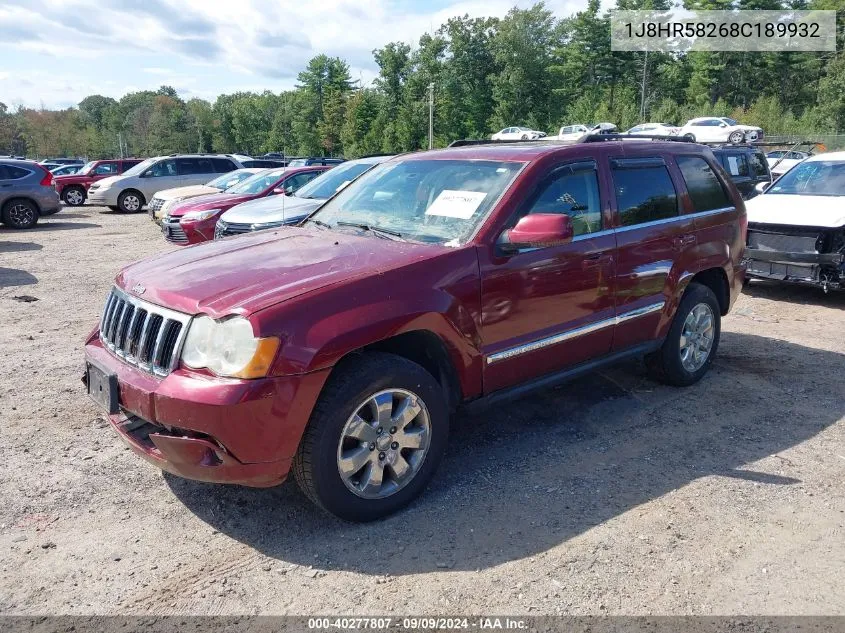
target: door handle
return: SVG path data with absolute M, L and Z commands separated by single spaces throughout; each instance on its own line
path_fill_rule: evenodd
M 612 256 L 608 254 L 600 253 L 585 256 L 582 262 L 582 269 L 586 269 L 604 265 L 612 261 Z
M 683 236 L 675 237 L 673 241 L 675 248 L 680 249 L 695 244 L 697 240 L 696 236 L 692 234 L 688 234 Z

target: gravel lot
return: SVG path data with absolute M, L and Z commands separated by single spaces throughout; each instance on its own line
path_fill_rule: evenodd
M 753 283 L 725 321 L 721 347 L 713 371 L 699 384 L 685 391 L 654 384 L 636 362 L 522 400 L 481 417 L 460 419 L 443 465 L 428 492 L 410 509 L 381 523 L 353 526 L 317 512 L 291 483 L 267 491 L 208 485 L 164 475 L 126 450 L 84 393 L 81 378 L 83 338 L 95 324 L 113 276 L 123 264 L 169 248 L 146 215 L 119 215 L 96 207 L 65 209 L 29 232 L 0 229 L 0 464 L 0 614 L 252 614 L 845 614 L 845 294 Z

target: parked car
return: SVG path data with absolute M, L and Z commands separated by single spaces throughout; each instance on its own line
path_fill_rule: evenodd
M 315 157 L 310 157 L 306 158 L 301 158 L 291 159 L 286 166 L 293 167 L 301 167 L 315 165 L 333 166 L 345 162 L 345 159 L 341 158 Z
M 284 168 L 263 171 L 219 193 L 200 196 L 172 206 L 162 222 L 162 230 L 166 239 L 172 243 L 182 245 L 194 244 L 214 239 L 216 225 L 220 216 L 237 204 L 278 194 L 291 195 L 332 166 L 312 166 L 297 168 Z
M 755 197 L 759 192 L 758 186 L 771 184 L 772 176 L 769 170 L 768 164 L 762 151 L 750 145 L 726 145 L 712 150 L 714 154 L 722 165 L 745 200 Z
M 253 168 L 278 168 L 287 166 L 287 161 L 280 159 L 263 159 L 265 158 L 255 159 L 251 159 L 240 161 L 240 162 L 244 167 Z
M 173 206 L 195 197 L 218 193 L 236 185 L 245 180 L 265 170 L 261 168 L 242 168 L 217 176 L 205 184 L 191 185 L 158 191 L 148 203 L 148 212 L 152 220 L 159 224 Z
M 232 235 L 297 223 L 320 206 L 328 199 L 362 174 L 377 165 L 387 160 L 392 156 L 373 156 L 348 161 L 317 177 L 291 195 L 284 198 L 271 198 L 257 199 L 234 206 L 219 218 L 215 231 L 215 239 Z
M 669 136 L 677 136 L 681 128 L 664 123 L 642 123 L 631 128 L 625 133 L 631 135 L 646 135 Z
M 564 126 L 560 128 L 558 134 L 555 136 L 549 138 L 553 140 L 576 141 L 589 132 L 589 129 L 586 125 L 578 124 L 574 125 Z
M 111 177 L 95 183 L 89 188 L 88 197 L 92 204 L 107 206 L 113 210 L 124 212 L 138 212 L 154 197 L 156 192 L 177 187 L 206 183 L 219 174 L 227 173 L 243 167 L 237 159 L 229 155 L 186 154 L 182 155 L 161 156 L 145 160 L 120 176 Z
M 44 165 L 48 164 L 61 165 L 77 164 L 82 165 L 86 162 L 79 158 L 63 158 L 52 158 L 46 159 L 39 161 L 39 164 Z
M 766 158 L 771 172 L 775 177 L 779 177 L 788 171 L 797 164 L 808 158 L 811 154 L 800 151 L 775 150 L 767 153 Z
M 128 266 L 118 274 L 100 322 L 85 344 L 87 392 L 107 411 L 112 425 L 137 455 L 174 474 L 207 481 L 269 486 L 283 482 L 290 471 L 310 498 L 327 511 L 348 520 L 373 520 L 394 512 L 418 496 L 434 474 L 447 444 L 451 413 L 460 407 L 477 409 L 556 384 L 615 361 L 645 355 L 654 374 L 672 385 L 692 385 L 707 372 L 718 349 L 721 319 L 742 289 L 745 216 L 743 201 L 707 147 L 671 142 L 610 141 L 570 145 L 485 145 L 406 154 L 379 165 L 336 194 L 300 226 L 280 228 L 164 254 Z M 504 295 L 519 307 L 484 320 L 483 305 Z
M 491 136 L 492 140 L 534 140 L 547 135 L 543 132 L 523 127 L 518 127 L 514 126 L 503 129 Z
M 52 215 L 60 210 L 60 200 L 53 186 L 53 176 L 48 170 L 35 162 L 10 159 L 2 159 L 0 163 L 0 222 L 10 228 L 25 229 L 35 226 L 40 217 Z
M 764 135 L 761 128 L 754 126 L 743 125 L 732 119 L 725 117 L 700 117 L 688 121 L 680 130 L 678 134 L 688 140 L 701 143 L 721 143 L 728 142 L 737 144 L 749 141 L 761 141 Z
M 98 160 L 87 163 L 75 174 L 71 175 L 55 176 L 54 185 L 63 202 L 70 206 L 79 206 L 85 203 L 90 186 L 96 182 L 112 176 L 121 174 L 140 163 L 142 159 L 119 159 L 115 160 Z
M 67 165 L 57 166 L 49 170 L 55 176 L 53 177 L 64 175 L 70 175 L 78 173 L 82 169 L 83 165 L 76 164 Z
M 809 156 L 774 182 L 765 192 L 748 202 L 748 247 L 746 251 L 749 278 L 766 279 L 817 286 L 827 291 L 831 289 L 845 289 L 845 151 Z

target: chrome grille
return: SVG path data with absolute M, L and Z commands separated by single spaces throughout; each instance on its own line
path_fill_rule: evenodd
M 150 213 L 154 213 L 160 210 L 164 204 L 164 200 L 158 197 L 154 197 L 149 204 L 148 208 Z
M 190 316 L 151 304 L 132 296 L 117 288 L 113 288 L 107 299 L 100 325 L 100 338 L 105 347 L 127 363 L 158 376 L 166 376 L 177 366 L 182 343 L 186 334 Z
M 166 239 L 171 242 L 183 244 L 188 243 L 188 239 L 184 230 L 180 225 L 178 217 L 166 216 L 162 224 L 162 231 Z
M 816 246 L 819 235 L 790 235 L 749 230 L 748 235 L 748 245 L 752 248 L 768 251 L 773 251 L 799 253 L 816 253 Z
M 252 225 L 244 223 L 225 223 L 219 220 L 215 227 L 215 232 L 214 239 L 220 239 L 224 237 L 245 233 L 252 232 Z

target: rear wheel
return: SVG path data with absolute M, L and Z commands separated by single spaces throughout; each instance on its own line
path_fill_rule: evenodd
M 449 428 L 449 415 L 442 389 L 433 377 L 419 365 L 399 356 L 382 353 L 369 353 L 336 369 L 319 399 L 294 460 L 293 469 L 296 480 L 306 495 L 324 510 L 343 519 L 353 521 L 370 521 L 384 517 L 402 508 L 420 494 L 433 475 L 445 450 Z
M 22 199 L 12 199 L 5 204 L 0 215 L 4 224 L 12 228 L 21 229 L 26 229 L 34 227 L 38 221 L 39 217 L 39 213 L 37 208 L 32 202 Z
M 696 283 L 691 283 L 681 301 L 667 336 L 660 350 L 647 357 L 646 362 L 651 372 L 658 379 L 674 386 L 688 386 L 700 380 L 710 367 L 717 350 L 720 338 L 720 308 L 716 296 L 709 287 Z
M 690 133 L 687 133 L 683 135 L 683 139 L 689 142 L 696 142 L 696 138 L 694 134 Z
M 62 198 L 65 203 L 70 206 L 80 206 L 85 202 L 86 196 L 85 190 L 81 187 L 74 186 L 63 189 Z
M 134 213 L 139 212 L 145 203 L 144 197 L 140 192 L 133 190 L 127 190 L 120 194 L 117 201 L 119 210 L 125 213 Z

